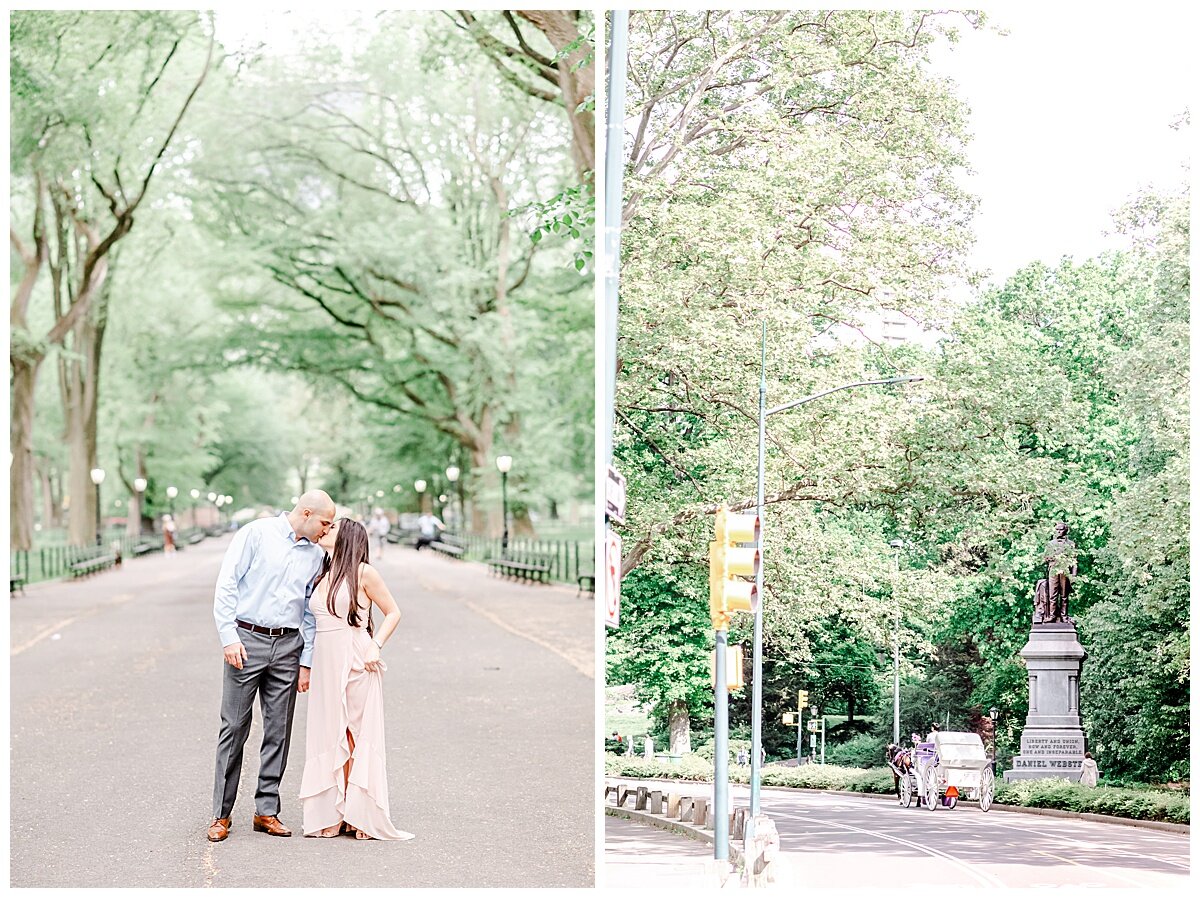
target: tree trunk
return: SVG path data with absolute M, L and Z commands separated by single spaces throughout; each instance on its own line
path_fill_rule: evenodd
M 852 690 L 847 697 L 847 722 L 850 723 L 854 722 L 856 707 L 856 697 Z
M 74 331 L 72 350 L 78 357 L 59 366 L 64 402 L 65 438 L 68 448 L 70 493 L 75 498 L 71 503 L 69 519 L 69 539 L 72 544 L 79 545 L 97 542 L 95 488 L 90 476 L 91 470 L 97 466 L 97 436 L 96 432 L 98 384 L 99 342 L 103 330 L 87 315 L 77 325 Z M 77 501 L 83 495 L 89 496 L 86 502 Z
M 585 65 L 578 65 L 591 50 L 582 44 L 556 63 L 564 105 L 572 131 L 572 155 L 579 180 L 583 182 L 595 167 L 595 114 L 591 109 L 577 109 L 583 101 L 594 94 L 595 68 L 594 58 Z M 575 12 L 563 10 L 521 10 L 518 14 L 533 24 L 544 33 L 557 52 L 561 52 L 581 37 Z
M 690 718 L 687 703 L 681 700 L 670 703 L 669 710 L 670 754 L 675 755 L 691 753 L 690 736 Z
M 10 444 L 12 455 L 10 470 L 10 547 L 21 552 L 32 549 L 34 500 L 33 489 L 34 461 L 32 446 L 35 388 L 40 359 L 32 361 L 15 357 L 11 359 L 12 385 L 10 432 Z

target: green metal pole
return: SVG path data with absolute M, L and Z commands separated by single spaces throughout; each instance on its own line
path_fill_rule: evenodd
M 714 798 L 713 802 L 714 856 L 715 861 L 729 861 L 728 715 L 728 695 L 726 666 L 727 648 L 727 631 L 715 630 L 715 675 L 714 696 L 715 702 L 714 725 Z
M 761 526 L 764 507 L 766 400 L 765 360 L 766 346 L 766 320 L 762 324 L 758 433 L 757 512 L 760 523 L 759 551 L 762 559 L 756 577 L 756 586 L 759 603 L 758 612 L 754 614 L 753 629 L 752 738 L 750 808 L 745 837 L 747 841 L 754 836 L 754 818 L 760 814 L 760 797 L 762 745 L 762 611 L 765 558 L 765 526 Z

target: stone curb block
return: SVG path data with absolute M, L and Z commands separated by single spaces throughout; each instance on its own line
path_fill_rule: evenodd
M 1155 830 L 1180 834 L 1190 834 L 1190 825 L 1158 821 L 1143 820 L 1090 813 L 1006 805 L 994 803 L 991 810 L 1012 813 L 1020 813 L 1051 817 L 1087 820 L 1095 822 Z M 828 790 L 799 787 L 771 786 L 763 786 L 762 791 L 776 791 L 821 794 L 838 794 L 897 802 L 894 794 L 888 794 L 857 792 L 846 790 Z M 962 806 L 977 807 L 977 802 L 959 799 Z M 682 780 L 678 782 L 700 782 Z M 612 779 L 625 779 L 619 776 Z

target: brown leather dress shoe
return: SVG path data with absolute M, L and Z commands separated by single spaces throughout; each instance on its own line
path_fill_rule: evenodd
M 217 842 L 225 840 L 228 836 L 231 825 L 231 818 L 219 818 L 214 820 L 208 829 L 207 836 L 208 840 L 212 842 Z
M 264 832 L 272 836 L 289 837 L 292 835 L 292 831 L 283 825 L 279 820 L 277 816 L 263 816 L 255 815 L 253 818 L 253 830 L 259 832 Z

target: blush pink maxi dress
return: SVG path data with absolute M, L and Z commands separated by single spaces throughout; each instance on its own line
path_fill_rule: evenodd
M 408 840 L 416 837 L 394 827 L 390 819 L 386 770 L 383 713 L 383 673 L 366 671 L 363 660 L 372 640 L 365 628 L 368 610 L 360 604 L 359 619 L 362 626 L 352 627 L 345 621 L 349 602 L 347 583 L 340 584 L 335 602 L 336 617 L 328 612 L 325 582 L 314 591 L 309 603 L 317 625 L 311 673 L 306 734 L 306 757 L 301 786 L 304 834 L 310 835 L 343 822 L 379 840 Z M 351 756 L 347 729 L 354 739 L 353 764 L 347 788 L 343 767 Z

